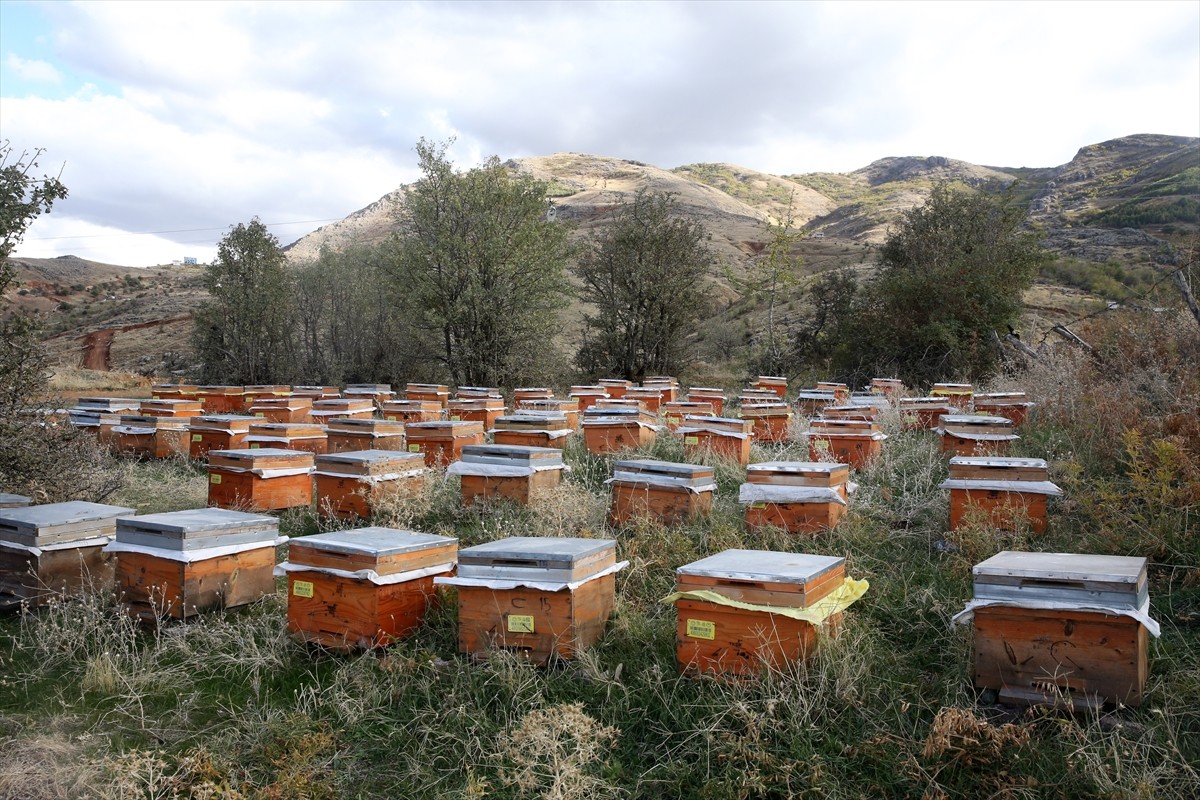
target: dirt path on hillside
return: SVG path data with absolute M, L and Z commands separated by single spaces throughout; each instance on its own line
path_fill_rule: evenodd
M 111 371 L 111 347 L 116 334 L 158 326 L 190 319 L 190 314 L 177 317 L 96 330 L 80 337 L 81 351 L 80 367 L 100 371 Z

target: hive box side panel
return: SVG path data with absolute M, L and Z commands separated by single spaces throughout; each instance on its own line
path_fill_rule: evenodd
M 561 470 L 544 470 L 525 477 L 461 476 L 461 492 L 463 505 L 468 506 L 479 500 L 506 498 L 526 506 L 537 500 L 537 498 L 560 484 Z
M 624 525 L 638 517 L 648 517 L 666 525 L 680 524 L 694 517 L 708 514 L 711 508 L 712 492 L 673 491 L 654 487 L 647 488 L 623 486 L 614 484 L 612 488 L 612 497 L 609 516 L 610 523 L 617 526 Z
M 334 648 L 372 648 L 385 646 L 413 631 L 420 626 L 436 597 L 432 576 L 388 585 L 376 585 L 364 580 L 353 579 L 316 572 L 301 571 L 288 573 L 288 597 L 287 614 L 289 631 L 308 641 Z
M 815 651 L 818 637 L 817 627 L 809 623 L 780 615 L 728 607 L 701 601 L 681 600 L 676 602 L 677 616 L 677 664 L 684 673 L 704 672 L 740 675 L 754 674 L 766 667 L 779 667 L 802 660 Z
M 354 517 L 369 518 L 377 505 L 394 497 L 411 496 L 419 493 L 424 481 L 423 475 L 367 484 L 352 478 L 342 478 L 325 475 L 315 475 L 315 497 L 319 514 L 344 520 Z
M 75 597 L 90 591 L 110 590 L 114 587 L 115 564 L 110 554 L 103 552 L 103 544 L 88 547 L 43 551 L 40 555 L 0 547 L 0 608 L 24 603 L 34 606 L 44 605 L 53 596 Z
M 966 525 L 973 517 L 980 516 L 989 521 L 992 526 L 1004 530 L 1016 530 L 1026 525 L 1037 533 L 1045 533 L 1047 526 L 1047 495 L 985 490 L 950 489 L 950 530 L 957 530 Z
M 835 502 L 821 503 L 781 503 L 758 502 L 747 504 L 745 512 L 745 522 L 748 529 L 753 530 L 769 527 L 775 527 L 793 533 L 814 534 L 831 529 L 838 523 L 845 510 L 845 506 Z
M 274 575 L 275 551 L 273 546 L 187 563 L 143 553 L 117 553 L 116 583 L 123 600 L 138 617 L 150 612 L 165 617 L 182 618 L 206 611 L 241 606 L 255 601 L 275 591 Z
M 228 509 L 257 511 L 276 510 L 311 505 L 313 496 L 313 481 L 311 475 L 303 474 L 265 479 L 248 472 L 232 472 L 210 468 L 208 500 L 209 505 Z

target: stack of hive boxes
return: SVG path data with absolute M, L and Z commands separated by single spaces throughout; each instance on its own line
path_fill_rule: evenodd
M 943 415 L 936 432 L 941 436 L 941 452 L 948 455 L 969 456 L 1004 455 L 1007 451 L 1010 444 L 1020 438 L 1014 433 L 1011 421 L 1006 418 L 989 416 Z
M 408 451 L 423 454 L 427 466 L 444 468 L 455 461 L 461 458 L 462 448 L 468 445 L 484 444 L 485 429 L 482 423 L 466 421 L 436 421 L 434 422 L 410 423 L 405 426 L 405 433 Z
M 752 402 L 740 402 L 739 410 L 740 416 L 753 422 L 754 439 L 759 442 L 782 443 L 790 440 L 790 426 L 792 415 L 791 407 L 785 402 L 774 400 L 760 400 L 756 399 Z
M 243 448 L 251 426 L 259 420 L 255 417 L 226 414 L 207 414 L 190 419 L 188 426 L 189 455 L 192 459 L 201 460 L 207 457 L 212 450 L 223 450 Z
M 807 435 L 810 449 L 810 458 L 814 461 L 827 461 L 832 460 L 847 464 L 856 469 L 861 469 L 881 453 L 883 441 L 887 438 L 876 421 L 862 419 L 831 419 L 819 418 L 811 421 Z
M 567 438 L 575 431 L 568 416 L 564 412 L 523 410 L 509 416 L 502 416 L 497 418 L 491 431 L 494 443 L 500 445 L 562 448 Z
M 752 385 L 753 389 L 768 390 L 774 393 L 778 398 L 782 399 L 786 396 L 787 386 L 787 381 L 786 377 L 776 376 L 758 376 Z
M 112 427 L 112 445 L 116 452 L 150 458 L 166 458 L 176 455 L 184 455 L 189 452 L 188 433 L 189 417 L 180 417 L 122 414 L 118 424 Z
M 731 460 L 743 466 L 749 463 L 754 424 L 752 420 L 707 416 L 687 416 L 676 432 L 683 437 L 685 456 L 691 458 L 712 455 Z
M 691 387 L 687 393 L 686 397 L 688 402 L 710 403 L 713 415 L 720 416 L 724 413 L 725 395 L 723 390 L 718 388 L 704 387 Z
M 578 430 L 581 407 L 579 400 L 574 398 L 564 399 L 533 399 L 521 401 L 515 413 L 519 415 L 524 412 L 529 412 L 549 414 L 562 414 L 566 416 L 568 427 L 573 430 Z

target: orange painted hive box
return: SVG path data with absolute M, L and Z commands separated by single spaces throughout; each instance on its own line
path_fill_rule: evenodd
M 112 427 L 112 446 L 119 453 L 150 458 L 166 458 L 176 455 L 184 455 L 188 453 L 187 428 L 190 417 L 162 417 L 139 415 L 121 415 L 119 424 Z
M 635 518 L 644 517 L 665 525 L 682 524 L 696 517 L 709 514 L 716 485 L 714 468 L 706 465 L 686 464 L 647 459 L 615 461 L 612 476 L 607 482 L 611 487 L 612 494 L 609 515 L 610 524 L 623 526 Z
M 291 387 L 287 385 L 248 385 L 244 387 L 243 400 L 243 405 L 246 410 L 263 399 L 290 397 L 292 393 Z
M 450 465 L 447 473 L 460 476 L 462 503 L 466 507 L 480 500 L 506 498 L 526 506 L 546 492 L 558 486 L 565 466 L 562 459 L 562 451 L 556 448 L 494 445 L 473 445 L 462 448 L 461 460 Z
M 323 422 L 329 419 L 346 417 L 355 418 L 372 418 L 375 414 L 375 404 L 370 398 L 329 398 L 331 399 L 314 400 L 310 416 L 314 422 Z
M 580 401 L 573 397 L 568 399 L 534 399 L 521 401 L 515 412 L 517 414 L 524 412 L 559 414 L 565 415 L 568 427 L 574 430 L 578 430 L 581 410 Z
M 496 419 L 505 414 L 506 408 L 503 398 L 497 397 L 484 397 L 480 398 L 453 399 L 448 401 L 447 414 L 450 421 L 473 421 L 483 423 L 485 430 L 491 430 Z
M 419 400 L 437 402 L 445 409 L 450 397 L 450 390 L 448 386 L 437 384 L 407 383 L 405 393 L 405 400 Z
M 420 453 L 409 453 L 399 450 L 368 450 L 332 453 L 315 456 L 315 489 L 318 512 L 323 516 L 344 519 L 369 518 L 381 503 L 396 497 L 418 494 L 424 483 L 426 470 L 424 456 Z
M 148 622 L 166 618 L 182 619 L 212 610 L 233 608 L 257 601 L 274 592 L 275 547 L 281 542 L 275 517 L 216 508 L 190 510 L 119 518 L 115 542 L 106 549 L 116 557 L 116 583 L 121 600 L 129 614 Z
M 820 415 L 824 408 L 840 402 L 836 394 L 831 391 L 806 390 L 798 392 L 795 405 L 800 414 L 806 417 L 812 417 Z
M 890 399 L 898 397 L 906 390 L 902 380 L 895 378 L 872 378 L 870 385 L 871 392 L 881 394 Z
M 195 400 L 198 395 L 199 388 L 197 385 L 185 384 L 152 384 L 151 389 L 151 395 L 155 398 L 178 399 Z
M 869 420 L 845 419 L 818 419 L 811 421 L 807 435 L 812 461 L 836 461 L 847 464 L 856 469 L 862 469 L 882 452 L 883 441 L 887 438 L 876 422 Z
M 712 404 L 708 402 L 674 401 L 672 402 L 664 403 L 661 410 L 668 430 L 674 431 L 684 423 L 684 418 L 690 416 L 700 417 L 705 416 L 717 416 L 713 410 Z
M 366 399 L 370 400 L 376 409 L 381 408 L 383 403 L 393 399 L 396 395 L 389 384 L 347 384 L 342 393 L 343 398 L 359 400 Z
M 327 452 L 334 453 L 369 450 L 392 450 L 401 451 L 406 450 L 405 423 L 397 421 L 368 418 L 347 418 L 331 418 L 326 424 Z
M 244 390 L 243 386 L 219 385 L 202 385 L 197 388 L 197 398 L 202 403 L 203 413 L 208 415 L 221 414 L 237 414 L 244 410 Z
M 903 424 L 906 429 L 917 429 L 934 430 L 938 428 L 942 416 L 958 414 L 958 410 L 943 398 L 933 397 L 919 397 L 915 398 L 897 398 L 897 406 L 900 411 Z
M 110 590 L 114 584 L 114 565 L 104 549 L 115 535 L 117 517 L 137 513 L 131 508 L 77 501 L 29 506 L 27 497 L 25 506 L 0 508 L 0 609 L 42 606 L 52 598 L 78 596 L 86 592 Z
M 643 380 L 641 388 L 647 390 L 659 390 L 662 403 L 673 402 L 677 400 L 680 390 L 678 382 L 676 378 L 659 376 L 660 377 L 648 377 Z
M 549 399 L 553 398 L 553 392 L 550 388 L 544 387 L 522 387 L 513 390 L 513 403 L 516 405 L 526 400 L 541 399 Z
M 459 421 L 439 421 L 406 424 L 405 429 L 408 452 L 423 454 L 427 466 L 444 468 L 461 457 L 462 448 L 468 445 L 484 444 L 485 430 L 481 422 Z
M 578 386 L 572 386 L 568 392 L 568 398 L 575 400 L 578 404 L 580 411 L 585 411 L 596 403 L 599 399 L 609 399 L 608 391 L 603 387 L 598 385 L 592 386 L 576 385 Z
M 686 398 L 688 402 L 705 402 L 710 404 L 714 415 L 719 416 L 724 413 L 725 397 L 724 391 L 718 388 L 704 387 L 692 387 L 687 393 Z
M 790 441 L 790 425 L 792 414 L 790 407 L 784 402 L 755 402 L 741 405 L 739 409 L 740 416 L 753 421 L 755 440 L 760 442 L 779 443 Z
M 503 399 L 502 395 L 498 387 L 460 386 L 454 391 L 454 399 L 467 399 L 498 398 Z
M 942 415 L 937 431 L 941 438 L 941 452 L 946 455 L 971 456 L 1004 455 L 1011 443 L 1021 438 L 1015 434 L 1011 422 L 1008 418 L 988 416 Z
M 314 457 L 311 452 L 275 448 L 239 449 L 209 451 L 208 504 L 222 508 L 261 511 L 310 506 L 312 502 Z
M 752 420 L 706 416 L 687 416 L 676 431 L 683 439 L 685 457 L 694 458 L 715 457 L 731 460 L 743 466 L 749 463 L 753 434 L 754 424 Z
M 588 452 L 599 455 L 608 454 L 648 447 L 653 444 L 656 436 L 656 417 L 650 413 L 633 408 L 603 408 L 598 404 L 585 411 L 581 423 L 585 446 Z
M 292 396 L 303 397 L 308 397 L 314 400 L 325 399 L 337 399 L 340 395 L 339 388 L 332 386 L 308 385 L 293 385 L 291 389 Z
M 310 397 L 293 397 L 266 397 L 258 399 L 247 409 L 252 416 L 274 423 L 311 423 L 314 399 Z
M 975 394 L 972 398 L 972 405 L 973 413 L 1001 416 L 1010 419 L 1015 427 L 1019 427 L 1025 424 L 1029 412 L 1035 404 L 1028 400 L 1025 392 L 1004 392 L 998 393 Z
M 843 557 L 750 550 L 728 550 L 679 568 L 676 573 L 676 592 L 666 599 L 675 605 L 677 614 L 676 650 L 678 669 L 687 674 L 707 673 L 748 675 L 802 661 L 814 652 L 822 625 L 835 632 L 842 610 L 865 591 L 865 583 L 855 592 L 848 588 Z
M 768 390 L 774 393 L 777 397 L 782 398 L 786 397 L 787 385 L 787 381 L 786 377 L 776 376 L 758 376 L 752 385 L 755 389 Z
M 203 404 L 198 400 L 159 398 L 150 398 L 142 401 L 140 405 L 140 414 L 145 416 L 176 417 L 184 418 L 198 416 L 203 413 Z
M 455 586 L 458 598 L 458 651 L 475 658 L 486 658 L 490 651 L 501 649 L 516 653 L 541 666 L 554 658 L 571 659 L 594 644 L 603 635 L 615 603 L 615 575 L 627 562 L 616 563 L 616 540 L 557 537 L 512 537 L 460 550 L 456 577 L 435 577 L 435 584 Z
M 847 384 L 839 382 L 823 381 L 818 381 L 815 386 L 816 391 L 824 391 L 833 392 L 839 401 L 844 401 L 850 396 L 850 390 Z
M 664 389 L 656 387 L 656 388 L 635 387 L 626 391 L 623 399 L 630 400 L 637 400 L 644 404 L 645 408 L 653 414 L 657 414 L 665 401 L 665 396 Z
M 188 438 L 189 456 L 194 460 L 204 460 L 210 451 L 217 450 L 239 449 L 245 446 L 245 440 L 249 433 L 250 425 L 257 423 L 259 418 L 230 414 L 213 414 L 190 418 L 188 425 Z
M 748 388 L 742 390 L 738 397 L 738 401 L 740 405 L 748 404 L 771 403 L 781 402 L 781 398 L 773 391 L 766 389 Z
M 972 384 L 952 383 L 935 383 L 930 390 L 930 396 L 943 398 L 960 411 L 964 411 L 970 408 L 973 392 Z
M 253 449 L 268 447 L 306 451 L 315 454 L 326 453 L 328 446 L 328 439 L 324 426 L 314 423 L 278 423 L 258 422 L 251 425 L 245 440 L 246 447 Z
M 1142 703 L 1146 680 L 1148 635 L 1158 636 L 1159 627 L 1149 616 L 1146 558 L 1118 556 L 1004 551 L 974 566 L 974 598 L 955 621 L 974 616 L 975 636 L 974 680 L 977 688 L 997 690 L 1002 700 L 1037 703 L 1058 703 L 1065 698 L 1073 704 L 1123 703 L 1135 707 Z
M 874 420 L 878 415 L 879 410 L 877 406 L 862 404 L 839 404 L 825 407 L 819 414 L 823 419 L 845 419 Z
M 1061 496 L 1061 489 L 1049 480 L 1047 464 L 1043 459 L 957 456 L 951 458 L 949 478 L 939 487 L 950 491 L 950 528 L 955 531 L 974 520 L 981 520 L 999 529 L 1015 530 L 1027 526 L 1038 533 L 1044 533 L 1047 526 L 1047 497 Z
M 444 408 L 440 402 L 424 400 L 391 400 L 383 403 L 382 414 L 385 420 L 400 422 L 406 424 L 420 422 L 430 422 L 444 419 Z
M 523 410 L 511 415 L 498 417 L 491 432 L 494 444 L 501 445 L 554 448 L 561 449 L 574 430 L 566 414 L 560 412 Z
M 745 520 L 748 528 L 777 527 L 792 533 L 814 534 L 834 527 L 847 509 L 849 494 L 849 466 L 841 463 L 819 462 L 787 462 L 777 461 L 750 465 L 747 469 L 747 481 L 739 489 L 739 502 L 745 506 Z
M 287 622 L 289 631 L 302 640 L 334 649 L 381 648 L 415 631 L 424 621 L 427 612 L 437 601 L 433 577 L 453 571 L 457 555 L 457 539 L 423 533 L 380 527 L 371 527 L 296 538 L 289 542 L 288 560 L 279 565 L 276 572 L 287 576 Z
M 633 385 L 632 381 L 621 379 L 600 379 L 597 384 L 605 389 L 611 399 L 622 399 L 626 393 Z

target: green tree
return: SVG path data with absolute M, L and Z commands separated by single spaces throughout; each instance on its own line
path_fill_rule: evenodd
M 706 244 L 708 237 L 700 223 L 675 216 L 673 195 L 641 189 L 631 201 L 618 203 L 611 213 L 609 223 L 593 234 L 574 271 L 582 284 L 582 299 L 596 310 L 586 317 L 585 339 L 576 359 L 580 368 L 589 373 L 617 375 L 637 381 L 649 374 L 672 374 L 688 364 L 686 345 L 710 305 L 705 279 L 713 269 L 714 255 Z
M 259 384 L 289 381 L 292 376 L 293 292 L 278 239 L 255 217 L 249 224 L 236 224 L 220 241 L 216 260 L 205 270 L 205 284 L 212 299 L 199 306 L 194 315 L 194 339 L 197 353 L 203 361 L 201 378 L 212 383 Z
M 422 177 L 410 187 L 402 213 L 402 231 L 396 239 L 393 277 L 397 300 L 430 338 L 430 347 L 455 384 L 510 385 L 543 374 L 560 329 L 559 310 L 565 305 L 567 287 L 565 269 L 569 253 L 566 226 L 549 219 L 548 184 L 526 176 L 512 176 L 495 155 L 469 171 L 457 171 L 446 155 L 448 144 L 433 144 L 423 139 L 416 145 Z

